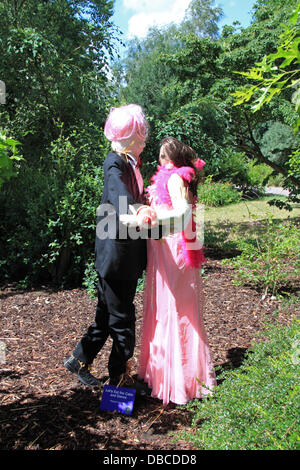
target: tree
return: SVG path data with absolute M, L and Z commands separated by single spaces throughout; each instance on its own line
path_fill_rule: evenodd
M 222 18 L 223 14 L 222 9 L 218 6 L 214 6 L 214 0 L 192 0 L 187 10 L 183 21 L 180 26 L 180 31 L 183 33 L 193 33 L 200 37 L 208 37 L 214 39 L 218 38 L 219 34 L 218 21 Z
M 299 143 L 299 139 L 295 136 L 291 127 L 280 122 L 268 121 L 265 124 L 260 126 L 255 133 L 255 140 L 259 143 L 262 153 L 271 161 L 282 166 L 286 163 L 293 148 Z
M 121 96 L 144 105 L 151 117 L 153 142 L 161 133 L 156 124 L 166 131 L 173 131 L 178 134 L 181 120 L 183 130 L 189 123 L 195 137 L 194 142 L 199 152 L 204 152 L 209 160 L 206 170 L 212 168 L 215 176 L 220 177 L 221 161 L 233 152 L 245 153 L 248 159 L 258 160 L 272 167 L 274 171 L 287 175 L 288 169 L 283 165 L 269 159 L 262 151 L 260 143 L 255 139 L 255 133 L 262 124 L 269 120 L 289 127 L 294 111 L 287 95 L 283 94 L 275 101 L 253 114 L 249 103 L 236 107 L 232 94 L 245 83 L 245 76 L 235 74 L 237 70 L 248 70 L 265 54 L 275 54 L 278 42 L 278 37 L 283 31 L 283 25 L 288 19 L 296 0 L 287 3 L 282 0 L 258 0 L 254 6 L 253 20 L 249 28 L 241 28 L 239 24 L 224 27 L 221 36 L 207 35 L 204 27 L 203 34 L 195 34 L 196 25 L 193 32 L 186 34 L 185 21 L 196 20 L 196 16 L 192 14 L 193 7 L 208 6 L 212 7 L 212 2 L 193 2 L 185 20 L 169 37 L 166 33 L 172 29 L 156 30 L 155 35 L 142 41 L 135 40 L 135 54 L 131 55 L 134 73 L 130 74 L 130 66 L 124 73 L 125 83 Z M 151 141 L 146 150 L 146 157 L 150 159 L 156 152 Z M 221 130 L 216 137 L 218 126 L 214 126 L 215 120 L 211 121 L 209 116 L 214 114 L 218 116 L 218 122 Z M 211 10 L 210 19 L 221 12 Z M 183 139 L 190 140 L 190 135 L 181 133 Z M 214 143 L 214 150 L 208 143 L 211 139 Z M 200 149 L 199 133 L 203 138 Z M 205 113 L 202 104 L 205 100 Z M 210 106 L 211 112 L 206 113 Z
M 95 211 L 101 197 L 102 185 L 102 162 L 107 149 L 102 127 L 110 105 L 110 85 L 107 74 L 108 63 L 116 30 L 110 20 L 114 2 L 107 0 L 4 0 L 0 4 L 0 78 L 6 83 L 6 103 L 0 109 L 0 130 L 21 142 L 21 152 L 26 159 L 26 165 L 19 163 L 18 176 L 3 184 L 0 195 L 1 228 L 0 235 L 0 252 L 1 280 L 5 275 L 12 279 L 31 281 L 80 282 L 86 264 L 93 250 L 95 227 Z
M 102 122 L 105 114 L 105 101 L 109 92 L 104 90 L 107 85 L 106 68 L 109 55 L 112 49 L 111 42 L 113 28 L 109 20 L 112 13 L 112 1 L 104 0 L 57 0 L 53 1 L 17 0 L 3 0 L 0 5 L 0 77 L 6 84 L 6 108 L 1 114 L 2 125 L 12 131 L 16 138 L 22 141 L 24 155 L 32 160 L 36 151 L 38 156 L 43 147 L 60 135 L 60 127 L 56 124 L 63 122 L 66 128 L 79 124 L 79 120 Z
M 213 66 L 215 58 L 214 48 L 218 51 L 218 46 L 212 37 L 217 37 L 218 31 L 217 23 L 221 15 L 221 9 L 213 6 L 213 0 L 194 0 L 190 5 L 181 24 L 177 26 L 172 24 L 162 28 L 152 28 L 145 39 L 140 40 L 136 38 L 129 42 L 126 56 L 123 60 L 114 64 L 115 79 L 118 83 L 116 99 L 120 102 L 136 102 L 143 106 L 148 116 L 151 125 L 150 134 L 150 139 L 143 154 L 144 161 L 149 162 L 156 161 L 158 142 L 161 129 L 165 128 L 164 123 L 173 122 L 176 127 L 180 120 L 180 107 L 187 105 L 190 91 L 195 90 L 194 77 L 191 73 L 191 83 L 187 80 L 181 82 L 181 73 L 184 77 L 189 74 L 184 65 L 180 71 L 180 60 L 173 62 L 169 59 L 174 57 L 182 51 L 183 56 L 189 52 L 188 45 L 190 40 L 194 45 L 194 39 L 199 39 L 197 35 L 203 37 L 205 42 L 203 49 L 204 56 L 201 61 L 202 71 L 204 64 Z M 194 129 L 195 127 L 192 123 L 195 110 L 194 102 L 192 102 L 193 111 L 187 107 L 182 111 L 182 116 L 191 116 L 187 119 Z M 203 82 L 209 81 L 209 72 L 203 73 Z M 203 110 L 203 103 L 197 107 Z M 214 104 L 211 108 L 211 115 L 213 112 Z M 207 111 L 207 103 L 204 107 Z
M 151 28 L 146 38 L 142 40 L 136 39 L 131 40 L 128 44 L 128 49 L 126 57 L 119 63 L 114 65 L 122 71 L 117 80 L 123 84 L 120 90 L 119 100 L 127 102 L 136 102 L 145 108 L 148 114 L 152 116 L 160 117 L 164 115 L 168 106 L 167 97 L 162 95 L 162 89 L 172 78 L 168 66 L 159 59 L 162 52 L 169 52 L 175 50 L 177 41 L 172 28 L 165 28 L 161 29 L 155 28 Z
M 275 95 L 281 95 L 286 89 L 295 88 L 292 98 L 298 117 L 294 124 L 297 133 L 300 126 L 300 56 L 299 47 L 300 41 L 299 30 L 300 4 L 296 9 L 280 37 L 280 44 L 275 52 L 264 56 L 262 60 L 259 62 L 247 72 L 236 72 L 257 83 L 249 87 L 245 87 L 236 91 L 233 95 L 236 99 L 235 106 L 251 100 L 255 96 L 255 100 L 251 108 L 255 112 L 259 110 L 266 104 L 270 102 Z
M 299 46 L 300 42 L 299 31 L 299 27 L 300 5 L 298 5 L 291 16 L 280 37 L 280 43 L 276 51 L 267 55 L 259 62 L 247 72 L 237 72 L 248 79 L 257 82 L 250 87 L 245 86 L 232 94 L 236 98 L 235 105 L 239 106 L 246 102 L 251 101 L 253 97 L 255 100 L 251 108 L 253 113 L 256 113 L 273 101 L 275 97 L 284 95 L 291 96 L 291 100 L 295 107 L 295 112 L 293 122 L 295 133 L 298 133 L 300 125 L 300 59 Z M 299 176 L 300 170 L 300 159 L 299 138 L 295 140 L 294 146 L 295 150 L 285 160 L 286 166 L 279 167 L 277 162 L 277 168 L 286 178 L 285 186 L 291 188 L 291 200 L 299 202 L 298 196 L 300 188 L 300 180 Z
M 288 4 L 280 0 L 265 0 L 257 2 L 254 6 L 254 14 L 251 26 L 238 32 L 237 26 L 224 28 L 221 40 L 223 51 L 218 57 L 217 65 L 223 77 L 214 81 L 209 93 L 223 100 L 230 117 L 229 122 L 229 131 L 234 138 L 236 147 L 240 151 L 245 152 L 248 158 L 257 160 L 270 166 L 274 171 L 287 175 L 288 171 L 286 167 L 268 159 L 263 153 L 259 143 L 255 138 L 255 132 L 260 125 L 270 120 L 277 121 L 290 126 L 291 115 L 295 112 L 284 94 L 277 100 L 269 103 L 266 107 L 259 109 L 258 113 L 252 114 L 250 106 L 246 102 L 237 108 L 233 103 L 231 93 L 235 92 L 238 86 L 242 86 L 245 82 L 242 76 L 239 78 L 235 71 L 246 69 L 253 66 L 266 53 L 275 53 L 278 42 L 278 37 L 283 31 L 283 23 L 288 19 L 295 3 L 297 2 L 293 1 Z
M 174 68 L 165 58 L 185 49 L 186 45 L 183 35 L 190 34 L 189 38 L 200 37 L 210 39 L 218 37 L 218 22 L 222 15 L 222 9 L 213 6 L 214 0 L 193 0 L 187 9 L 183 20 L 179 25 L 171 24 L 161 28 L 155 27 L 150 29 L 146 37 L 142 39 L 135 38 L 127 44 L 127 52 L 125 58 L 116 64 L 118 81 L 123 84 L 120 90 L 119 99 L 127 102 L 134 101 L 144 106 L 149 115 L 162 120 L 166 113 L 170 114 L 178 104 L 177 97 L 178 90 L 176 72 L 174 75 Z

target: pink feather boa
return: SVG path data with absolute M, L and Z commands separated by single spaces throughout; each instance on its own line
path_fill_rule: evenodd
M 160 205 L 165 204 L 172 208 L 172 202 L 167 187 L 170 176 L 175 173 L 179 175 L 183 180 L 186 186 L 190 183 L 195 173 L 194 169 L 190 167 L 176 167 L 173 165 L 166 165 L 164 166 L 158 166 L 158 169 L 156 173 L 150 180 L 152 184 L 146 188 L 149 200 L 151 204 Z M 206 261 L 202 249 L 188 249 L 188 244 L 193 244 L 196 240 L 196 227 L 194 210 L 196 205 L 197 197 L 194 197 L 192 204 L 193 213 L 192 214 L 192 233 L 193 237 L 187 237 L 185 231 L 182 232 L 182 244 L 184 256 L 187 264 L 192 267 L 199 269 L 204 262 Z M 205 163 L 204 161 L 201 169 Z

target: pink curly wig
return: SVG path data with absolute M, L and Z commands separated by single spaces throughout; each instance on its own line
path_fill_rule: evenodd
M 116 108 L 112 107 L 106 121 L 104 129 L 104 134 L 109 141 L 121 141 L 136 137 L 141 140 L 146 140 L 148 133 L 148 124 L 142 109 L 139 105 L 129 104 Z

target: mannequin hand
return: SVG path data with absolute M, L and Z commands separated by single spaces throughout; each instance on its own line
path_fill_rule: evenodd
M 137 212 L 134 207 L 130 205 L 129 207 L 132 213 L 135 214 L 139 226 L 145 228 L 150 226 L 153 227 L 157 225 L 157 215 L 155 211 L 149 206 L 140 206 Z
M 157 224 L 157 215 L 155 211 L 150 207 L 148 207 L 140 210 L 137 216 L 138 221 L 140 226 L 147 227 L 151 226 L 152 227 L 156 226 Z

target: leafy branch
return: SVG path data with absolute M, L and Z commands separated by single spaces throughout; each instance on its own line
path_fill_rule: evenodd
M 8 138 L 3 134 L 0 133 L 0 188 L 6 179 L 7 180 L 14 176 L 15 176 L 15 172 L 13 168 L 13 160 L 24 160 L 24 158 L 19 155 L 17 146 L 21 144 L 12 138 Z
M 292 101 L 299 116 L 295 123 L 295 132 L 299 131 L 300 123 L 300 58 L 299 47 L 300 41 L 298 25 L 299 24 L 300 4 L 299 4 L 291 17 L 288 25 L 280 36 L 280 44 L 275 52 L 263 57 L 263 59 L 246 72 L 234 72 L 256 82 L 252 87 L 246 86 L 238 90 L 231 94 L 235 99 L 234 105 L 237 106 L 250 101 L 253 97 L 255 100 L 251 107 L 253 112 L 260 110 L 263 105 L 270 102 L 275 95 L 280 95 L 285 90 L 289 88 L 294 88 L 295 90 L 292 96 Z M 279 60 L 282 62 L 278 65 Z

